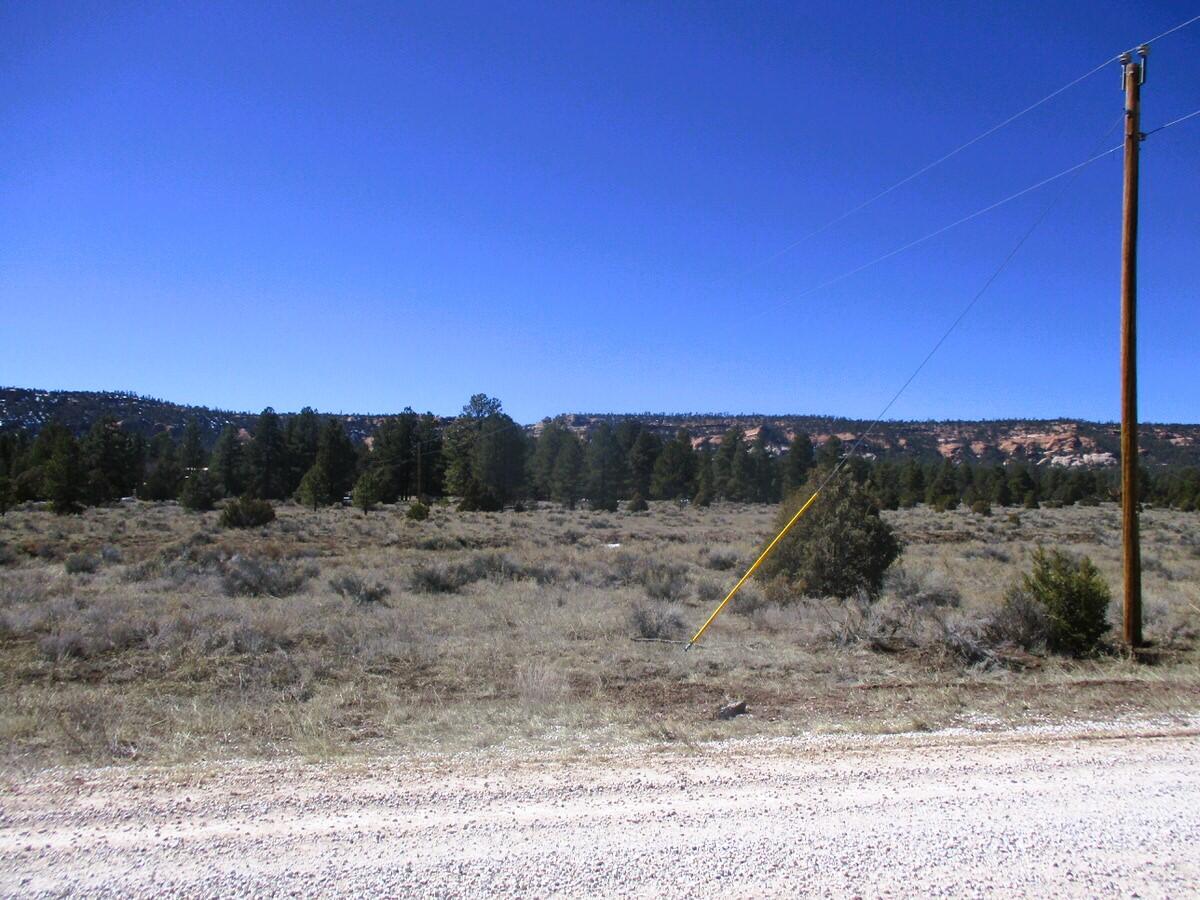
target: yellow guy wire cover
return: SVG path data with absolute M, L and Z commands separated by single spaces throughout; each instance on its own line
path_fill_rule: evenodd
M 742 587 L 752 576 L 777 545 L 809 508 L 821 492 L 818 488 L 798 510 L 764 550 L 729 592 L 687 644 L 684 649 L 688 649 L 699 640 L 708 628 Z

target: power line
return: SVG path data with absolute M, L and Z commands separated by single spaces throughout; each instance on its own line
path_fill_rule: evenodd
M 1149 131 L 1143 133 L 1143 138 L 1181 123 L 1194 117 L 1200 115 L 1200 109 L 1197 110 L 1177 118 L 1155 128 Z
M 817 284 L 794 296 L 762 308 L 753 318 L 769 313 L 786 303 L 801 299 L 839 282 L 936 237 L 1068 175 L 1079 171 L 1093 163 L 1122 149 L 1124 145 L 1118 145 L 1094 155 L 1072 166 L 972 212 L 958 219 L 876 257 Z
M 1199 21 L 1200 21 L 1200 14 L 1199 14 L 1177 25 L 1146 41 L 1142 42 L 1142 45 L 1148 45 L 1160 39 L 1176 32 Z
M 864 201 L 840 214 L 751 267 L 752 270 L 768 264 L 794 249 L 798 246 L 866 208 L 905 185 L 1033 111 L 1105 68 L 1121 57 L 1119 52 L 1036 101 L 920 168 Z M 1199 14 L 1143 42 L 1140 46 L 1148 45 L 1195 23 L 1200 20 Z

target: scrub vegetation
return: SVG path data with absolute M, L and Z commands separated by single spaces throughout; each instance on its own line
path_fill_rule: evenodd
M 468 512 L 433 502 L 426 518 L 412 517 L 408 503 L 383 505 L 367 516 L 352 508 L 280 503 L 268 524 L 222 528 L 222 510 L 190 511 L 172 502 L 129 501 L 61 517 L 44 504 L 24 504 L 0 518 L 0 732 L 7 766 L 36 766 L 71 760 L 165 761 L 232 756 L 375 754 L 400 750 L 439 752 L 493 745 L 585 749 L 630 741 L 671 742 L 817 731 L 884 731 L 1190 712 L 1200 705 L 1200 533 L 1194 513 L 1154 509 L 1144 513 L 1146 632 L 1153 645 L 1139 662 L 1109 644 L 1114 635 L 1048 604 L 1038 593 L 1066 580 L 1094 613 L 1101 586 L 1119 584 L 1119 511 L 1114 505 L 1030 510 L 991 516 L 919 508 L 884 512 L 903 549 L 876 589 L 822 597 L 782 575 L 750 583 L 692 653 L 675 644 L 698 626 L 771 533 L 777 508 L 758 504 L 652 502 L 648 512 L 596 512 L 539 503 L 523 512 Z M 715 708 L 731 699 L 747 700 L 751 715 L 715 722 Z M 1104 598 L 1105 623 L 1119 623 L 1119 610 Z

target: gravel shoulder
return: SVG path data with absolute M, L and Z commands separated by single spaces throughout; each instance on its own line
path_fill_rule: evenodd
M 679 749 L 632 747 L 617 753 L 572 758 L 507 754 L 406 758 L 326 765 L 258 762 L 201 767 L 53 770 L 0 780 L 0 895 L 13 896 L 291 895 L 589 895 L 676 896 L 815 894 L 834 896 L 1034 895 L 1175 897 L 1195 895 L 1200 884 L 1200 718 L 1153 722 L 982 732 L 750 740 Z

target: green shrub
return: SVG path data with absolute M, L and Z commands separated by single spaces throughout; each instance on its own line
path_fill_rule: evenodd
M 199 470 L 189 474 L 184 481 L 180 490 L 179 499 L 180 505 L 191 511 L 208 511 L 214 508 L 217 498 L 217 487 L 213 478 L 204 470 Z
M 297 500 L 305 506 L 315 510 L 320 507 L 332 504 L 334 500 L 334 490 L 325 465 L 318 462 L 312 465 L 305 473 L 299 484 L 296 493 Z
M 1086 556 L 1076 559 L 1059 551 L 1047 551 L 1039 547 L 1033 558 L 1033 569 L 1023 577 L 1020 588 L 1045 611 L 1046 623 L 1046 646 L 1050 652 L 1078 656 L 1093 652 L 1099 647 L 1102 637 L 1108 630 L 1107 611 L 1111 598 L 1110 589 L 1091 560 Z
M 411 504 L 406 513 L 406 518 L 413 521 L 422 521 L 427 520 L 430 514 L 430 510 L 428 506 L 419 500 Z
M 227 502 L 222 511 L 219 524 L 228 528 L 247 528 L 260 526 L 268 524 L 275 519 L 275 509 L 269 501 L 248 497 L 242 497 Z
M 786 577 L 804 596 L 852 597 L 862 591 L 873 597 L 879 593 L 885 572 L 900 554 L 901 544 L 891 527 L 880 517 L 878 508 L 864 488 L 844 475 L 826 485 L 806 513 L 780 543 L 762 567 L 765 577 Z M 811 478 L 809 484 L 790 495 L 782 505 L 775 524 L 780 530 L 812 495 L 817 485 Z
M 985 499 L 980 499 L 973 502 L 970 508 L 972 513 L 985 517 L 990 517 L 992 514 L 991 504 Z
M 384 477 L 378 469 L 369 468 L 356 481 L 352 490 L 352 504 L 366 515 L 381 501 L 384 491 Z

